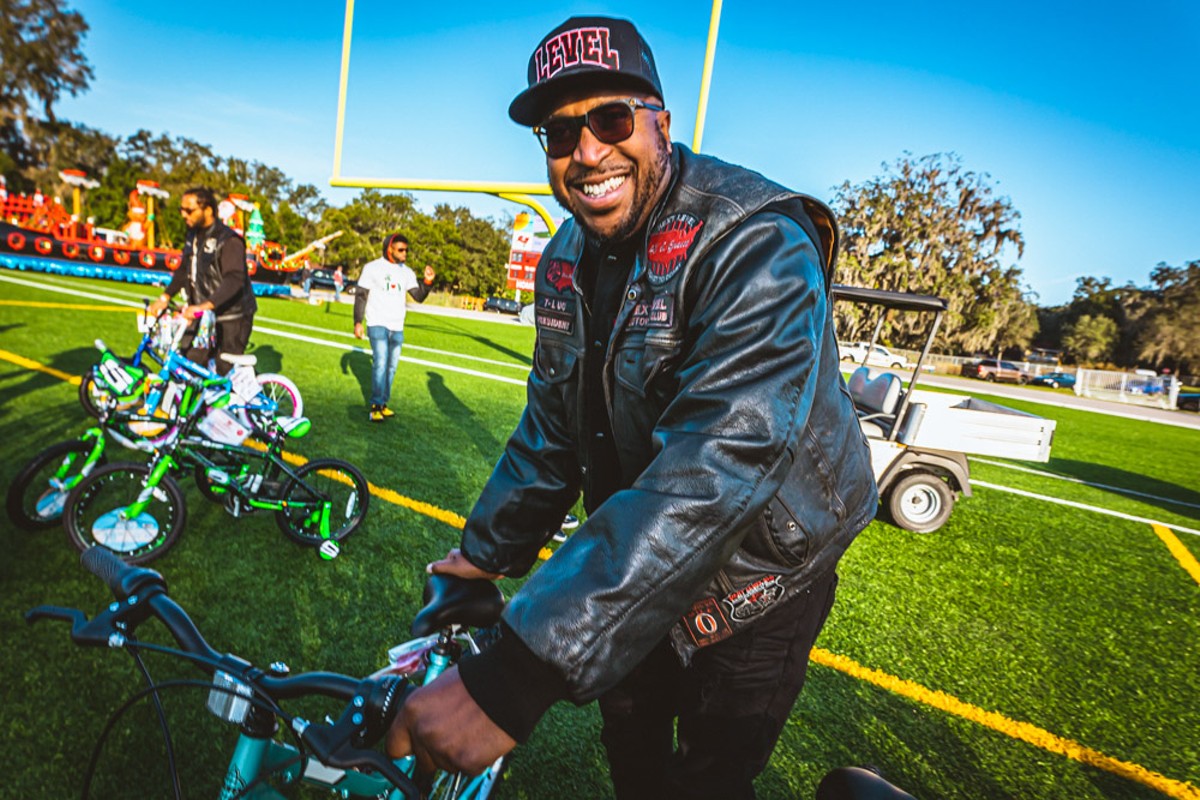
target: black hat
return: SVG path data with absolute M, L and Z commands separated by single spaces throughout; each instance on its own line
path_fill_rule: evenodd
M 555 99 L 572 89 L 628 87 L 652 93 L 662 99 L 662 89 L 650 48 L 630 21 L 605 17 L 572 17 L 554 29 L 543 39 L 530 57 L 528 68 L 528 88 L 513 100 L 509 108 L 509 117 L 520 125 L 533 126 L 542 122 L 551 110 Z

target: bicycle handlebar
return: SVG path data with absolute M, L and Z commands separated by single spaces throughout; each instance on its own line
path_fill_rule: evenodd
M 123 647 L 138 625 L 153 616 L 161 621 L 191 660 L 209 675 L 218 670 L 229 673 L 274 701 L 319 695 L 348 702 L 345 709 L 335 724 L 311 723 L 296 717 L 292 727 L 305 745 L 325 765 L 346 769 L 364 767 L 377 771 L 409 797 L 421 797 L 420 788 L 383 754 L 367 748 L 384 736 L 412 687 L 403 679 L 392 675 L 375 679 L 360 679 L 338 673 L 315 672 L 283 677 L 271 675 L 233 654 L 220 654 L 209 645 L 184 609 L 168 596 L 166 580 L 156 570 L 130 566 L 104 547 L 92 547 L 81 556 L 82 565 L 104 582 L 116 600 L 89 621 L 81 610 L 42 605 L 26 612 L 25 619 L 29 624 L 45 618 L 71 622 L 71 640 L 80 645 Z

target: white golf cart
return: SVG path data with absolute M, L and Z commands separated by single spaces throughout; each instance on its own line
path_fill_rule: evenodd
M 861 303 L 881 307 L 870 344 L 875 345 L 888 311 L 916 312 L 933 315 L 922 351 L 905 388 L 900 377 L 891 371 L 872 371 L 865 362 L 851 372 L 847 384 L 871 451 L 872 465 L 881 498 L 881 508 L 901 528 L 920 533 L 934 532 L 948 520 L 958 495 L 971 496 L 967 454 L 993 456 L 1039 462 L 1048 461 L 1056 422 L 965 395 L 919 390 L 914 387 L 948 304 L 941 298 L 875 289 L 835 285 L 831 291 L 835 301 Z

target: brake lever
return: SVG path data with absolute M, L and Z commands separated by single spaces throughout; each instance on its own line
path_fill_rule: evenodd
M 408 798 L 423 800 L 426 796 L 415 782 L 401 771 L 394 761 L 377 751 L 363 748 L 362 745 L 376 741 L 386 733 L 392 719 L 412 688 L 404 679 L 389 676 L 381 680 L 363 680 L 359 685 L 354 697 L 334 724 L 314 724 L 298 718 L 292 723 L 301 740 L 318 760 L 326 766 L 348 769 L 364 767 L 380 773 Z
M 105 612 L 90 621 L 81 610 L 50 606 L 39 606 L 26 612 L 24 616 L 26 622 L 31 624 L 43 619 L 53 619 L 71 622 L 72 628 L 70 636 L 73 642 L 83 645 L 119 646 L 123 639 L 114 641 L 112 637 L 118 633 L 111 620 L 112 613 Z
M 52 619 L 70 622 L 73 630 L 82 629 L 87 623 L 87 618 L 82 610 L 42 605 L 26 611 L 23 616 L 28 625 L 44 619 Z

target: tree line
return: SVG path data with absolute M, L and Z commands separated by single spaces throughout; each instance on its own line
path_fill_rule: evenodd
M 1070 304 L 1040 308 L 1018 265 L 1024 246 L 1019 213 L 1009 198 L 997 194 L 988 174 L 970 170 L 954 152 L 918 156 L 905 153 L 876 177 L 855 185 L 847 181 L 834 189 L 832 204 L 843 233 L 835 280 L 846 284 L 937 295 L 949 304 L 934 348 L 945 353 L 1019 356 L 1031 345 L 1063 351 L 1070 362 L 1194 370 L 1200 369 L 1200 260 L 1180 266 L 1156 265 L 1146 286 L 1114 286 L 1107 277 L 1080 278 Z M 0 165 L 11 190 L 51 189 L 67 196 L 57 172 L 65 168 L 83 169 L 102 184 L 88 194 L 88 211 L 101 226 L 118 227 L 125 219 L 126 197 L 137 179 L 155 180 L 175 198 L 186 187 L 205 184 L 219 193 L 241 193 L 260 205 L 266 237 L 294 251 L 319 237 L 342 230 L 323 256 L 326 264 L 344 264 L 353 278 L 365 262 L 378 256 L 381 238 L 390 231 L 404 230 L 418 247 L 415 266 L 433 265 L 444 288 L 472 295 L 503 293 L 511 221 L 475 218 L 466 208 L 437 205 L 431 215 L 418 210 L 412 195 L 366 190 L 344 206 L 330 206 L 313 185 L 296 183 L 276 167 L 219 154 L 191 139 L 141 131 L 123 138 L 55 118 L 52 107 L 61 96 L 86 91 L 93 74 L 81 47 L 88 24 L 62 0 L 0 0 L 0 8 L 9 24 L 0 27 Z M 915 315 L 895 313 L 884 322 L 882 342 L 895 347 L 917 347 L 923 329 Z M 845 339 L 866 339 L 876 322 L 863 309 L 842 303 L 837 309 L 839 335 Z M 170 212 L 159 214 L 160 237 L 171 243 L 183 240 L 183 220 Z

